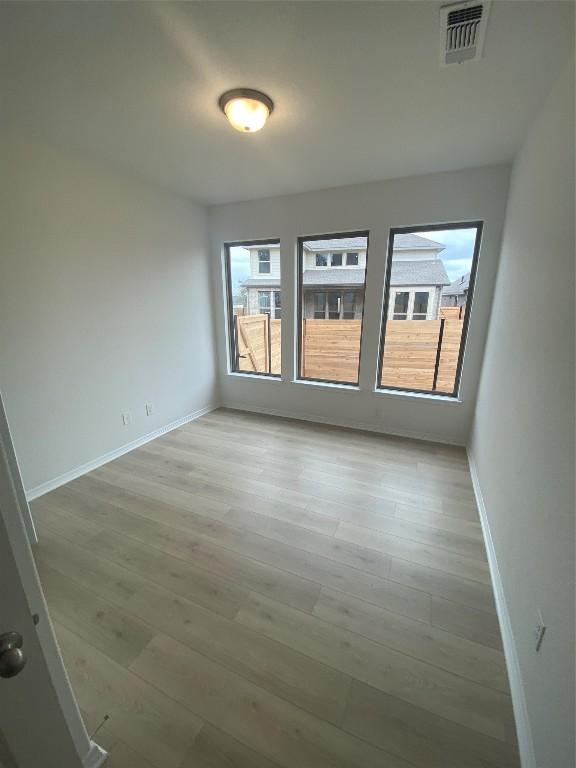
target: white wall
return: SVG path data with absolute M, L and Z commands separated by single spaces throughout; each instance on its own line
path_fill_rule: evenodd
M 509 176 L 508 166 L 497 166 L 344 187 L 321 191 L 213 207 L 209 210 L 221 395 L 224 403 L 245 408 L 263 409 L 293 416 L 310 416 L 316 419 L 438 439 L 465 444 L 473 412 L 498 260 Z M 232 240 L 281 237 L 283 328 L 294 329 L 296 241 L 299 236 L 361 230 L 370 229 L 370 252 L 368 257 L 365 320 L 361 354 L 360 391 L 294 381 L 295 364 L 294 333 L 282 333 L 283 381 L 268 380 L 228 373 L 222 270 L 222 244 Z M 485 227 L 461 390 L 462 403 L 457 403 L 374 392 L 386 250 L 390 227 L 460 221 L 483 218 Z
M 2 141 L 1 207 L 3 212 L 0 255 L 0 383 L 27 491 L 217 400 L 205 210 L 177 196 L 72 151 L 53 148 L 33 140 L 3 136 Z M 120 421 L 122 411 L 132 411 L 132 424 L 125 428 Z M 148 418 L 145 413 L 145 403 L 152 402 L 156 412 Z
M 574 764 L 574 305 L 574 73 L 567 71 L 552 93 L 529 134 L 514 167 L 499 272 L 471 442 L 471 457 L 477 472 L 507 603 L 520 675 L 512 683 L 517 705 L 521 705 L 523 684 L 536 758 L 532 754 L 526 723 L 520 722 L 520 739 L 526 768 L 568 768 Z M 540 653 L 536 654 L 533 634 L 539 609 L 548 627 Z

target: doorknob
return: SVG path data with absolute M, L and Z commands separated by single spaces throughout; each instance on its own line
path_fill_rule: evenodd
M 23 639 L 19 632 L 8 632 L 0 635 L 0 678 L 10 678 L 19 674 L 26 664 L 26 658 L 22 650 Z

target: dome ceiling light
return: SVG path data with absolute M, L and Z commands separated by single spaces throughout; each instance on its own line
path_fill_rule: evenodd
M 261 91 L 245 88 L 237 88 L 223 93 L 219 99 L 219 106 L 233 127 L 240 132 L 256 132 L 262 129 L 274 108 L 273 100 Z

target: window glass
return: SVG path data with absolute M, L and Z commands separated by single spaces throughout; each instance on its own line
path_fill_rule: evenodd
M 396 320 L 407 319 L 409 297 L 409 292 L 398 292 L 395 294 L 394 309 L 394 319 Z
M 412 319 L 417 320 L 426 320 L 427 316 L 429 296 L 429 292 L 415 292 L 412 315 Z
M 343 295 L 343 319 L 349 320 L 353 320 L 355 316 L 355 291 L 345 291 Z
M 274 318 L 280 321 L 281 317 L 281 291 L 274 291 Z
M 319 267 L 326 267 L 328 264 L 328 259 L 327 255 L 323 254 L 316 254 L 316 266 Z
M 470 314 L 476 264 L 480 247 L 482 223 L 474 222 L 470 224 L 441 225 L 441 227 L 392 230 L 390 238 L 379 363 L 378 386 L 382 388 L 416 392 L 457 396 L 463 364 L 467 331 Z
M 341 299 L 340 294 L 332 291 L 328 293 L 328 318 L 331 320 L 340 320 L 340 309 Z
M 326 293 L 314 293 L 314 319 L 325 319 L 326 305 Z
M 279 376 L 281 371 L 281 317 L 280 298 L 276 301 L 276 296 L 280 297 L 280 255 L 279 241 L 225 244 L 226 285 L 228 312 L 228 330 L 230 365 L 231 371 L 274 376 Z M 274 293 L 274 306 L 270 303 Z
M 308 238 L 300 238 L 298 242 L 298 321 L 299 329 L 298 372 L 299 378 L 304 379 L 354 385 L 358 383 L 366 272 L 365 266 L 361 269 L 322 270 L 310 269 L 310 263 L 326 266 L 326 252 L 330 257 L 330 266 L 343 266 L 346 252 L 346 264 L 358 265 L 361 256 L 364 265 L 368 247 L 368 232 L 330 234 Z
M 260 274 L 270 274 L 270 251 L 267 249 L 263 249 L 258 251 L 259 271 Z

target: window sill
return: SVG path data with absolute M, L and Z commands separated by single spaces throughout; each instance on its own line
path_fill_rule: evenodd
M 346 391 L 360 391 L 359 385 L 318 381 L 303 379 L 294 379 L 291 383 L 297 384 L 301 384 L 318 388 L 334 389 Z
M 378 396 L 397 397 L 427 401 L 436 402 L 452 406 L 461 405 L 463 401 L 460 398 L 442 395 L 408 392 L 389 389 L 379 389 L 377 388 L 372 391 Z
M 252 379 L 260 380 L 276 382 L 280 382 L 282 377 L 275 375 L 270 375 L 254 373 L 247 373 L 232 371 L 228 371 L 228 376 L 236 378 L 247 379 L 254 380 Z

